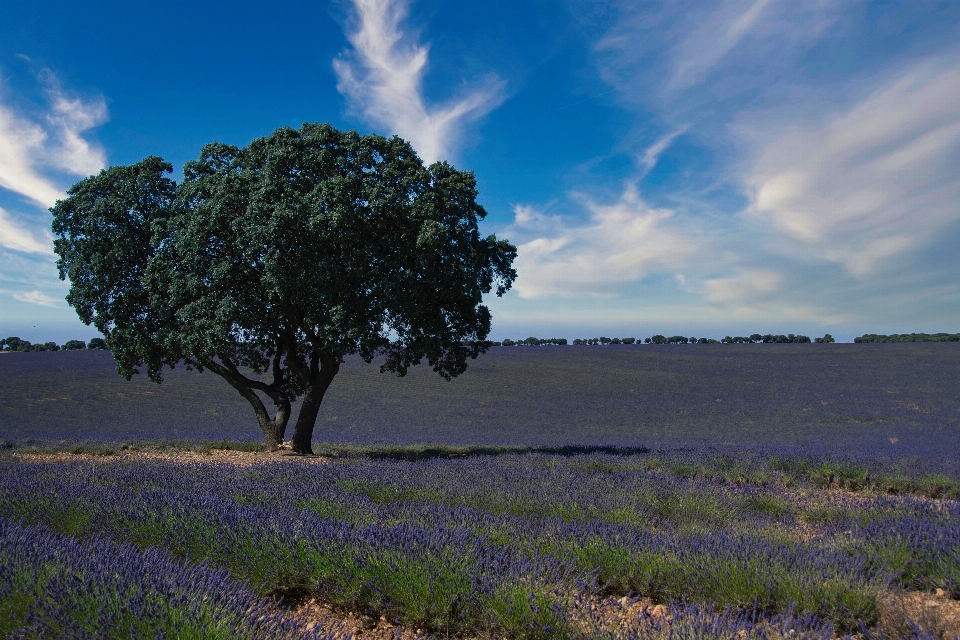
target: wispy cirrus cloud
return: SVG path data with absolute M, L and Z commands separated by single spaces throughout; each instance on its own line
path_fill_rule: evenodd
M 724 307 L 738 307 L 755 304 L 773 297 L 780 291 L 783 281 L 781 274 L 770 270 L 741 269 L 734 275 L 728 277 L 707 279 L 704 283 L 706 300 L 712 304 Z
M 45 70 L 39 76 L 46 104 L 41 107 L 16 100 L 7 87 L 0 84 L 0 189 L 23 198 L 23 206 L 12 207 L 13 212 L 0 207 L 0 262 L 5 266 L 0 281 L 10 288 L 0 288 L 0 295 L 28 304 L 53 309 L 66 310 L 67 306 L 58 290 L 63 286 L 56 278 L 51 263 L 54 258 L 52 235 L 49 230 L 49 215 L 45 210 L 65 195 L 64 176 L 85 177 L 102 169 L 106 163 L 105 151 L 89 137 L 89 131 L 107 120 L 107 110 L 103 98 L 87 100 L 68 94 L 52 72 Z M 18 311 L 4 317 L 5 322 L 12 321 Z
M 0 187 L 16 193 L 45 208 L 53 205 L 65 193 L 50 172 L 61 171 L 74 176 L 86 176 L 101 170 L 106 164 L 105 153 L 101 147 L 85 138 L 84 133 L 107 120 L 107 109 L 103 99 L 85 100 L 67 95 L 52 72 L 44 71 L 39 79 L 46 85 L 44 93 L 49 107 L 40 113 L 28 114 L 21 112 L 0 97 Z
M 56 298 L 38 290 L 33 290 L 29 291 L 18 291 L 10 292 L 13 298 L 22 302 L 46 307 L 57 308 L 63 308 L 67 306 L 64 300 Z
M 671 91 L 677 91 L 702 81 L 714 66 L 755 29 L 759 22 L 762 14 L 775 0 L 733 0 L 722 3 L 703 23 L 700 27 L 694 30 L 674 48 L 672 64 L 673 68 L 666 87 Z
M 449 158 L 455 153 L 464 125 L 483 116 L 504 100 L 504 83 L 492 73 L 484 77 L 477 86 L 466 90 L 443 105 L 433 106 L 426 104 L 422 91 L 423 78 L 428 66 L 429 46 L 414 43 L 400 28 L 408 12 L 407 2 L 400 0 L 354 0 L 357 28 L 346 36 L 353 47 L 332 62 L 338 78 L 337 88 L 348 100 L 352 108 L 368 121 L 410 141 L 422 159 L 428 163 Z
M 761 133 L 756 157 L 744 180 L 749 187 L 751 203 L 745 215 L 772 227 L 787 239 L 802 246 L 806 254 L 843 265 L 851 275 L 863 277 L 928 245 L 947 227 L 960 223 L 960 174 L 956 173 L 960 152 L 960 74 L 956 60 L 927 60 L 904 71 L 846 110 L 831 114 L 816 126 L 796 127 L 784 134 L 782 122 L 770 131 Z
M 621 107 L 635 114 L 636 124 L 619 147 L 627 149 L 646 143 L 648 157 L 633 155 L 642 172 L 638 186 L 657 207 L 679 211 L 673 220 L 696 229 L 697 252 L 685 259 L 679 288 L 688 294 L 691 312 L 731 318 L 807 318 L 810 322 L 858 324 L 897 323 L 886 330 L 901 330 L 906 317 L 917 327 L 955 321 L 957 302 L 955 241 L 960 238 L 960 50 L 956 46 L 960 12 L 955 6 L 922 0 L 907 6 L 864 0 L 813 0 L 799 4 L 777 0 L 738 0 L 653 2 L 619 4 L 616 18 L 598 37 L 594 48 L 599 75 L 615 89 Z M 685 143 L 669 151 L 672 171 L 650 172 L 682 123 Z
M 43 239 L 38 239 L 34 233 L 21 223 L 13 218 L 7 211 L 0 207 L 0 247 L 19 252 L 53 257 L 53 238 L 49 231 L 44 230 Z
M 652 274 L 672 274 L 683 268 L 689 257 L 699 249 L 697 240 L 678 226 L 672 210 L 651 208 L 641 197 L 635 186 L 630 182 L 616 202 L 605 205 L 580 196 L 589 218 L 584 224 L 557 216 L 547 216 L 527 206 L 516 206 L 514 227 L 509 231 L 513 237 L 530 238 L 519 243 L 516 264 L 518 278 L 514 287 L 521 298 L 537 298 L 554 295 L 569 297 L 612 295 Z
M 680 0 L 673 2 L 619 3 L 620 19 L 599 38 L 595 46 L 601 76 L 616 89 L 625 101 L 665 109 L 662 116 L 680 115 L 686 119 L 703 109 L 709 109 L 714 117 L 719 104 L 750 90 L 760 95 L 790 79 L 800 66 L 794 63 L 831 30 L 841 15 L 862 0 L 811 0 L 799 3 L 780 0 L 720 0 L 711 4 L 694 0 Z

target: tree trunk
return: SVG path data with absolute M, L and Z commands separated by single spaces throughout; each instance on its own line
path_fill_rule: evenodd
M 229 367 L 206 358 L 202 363 L 207 369 L 222 377 L 232 386 L 250 403 L 254 410 L 260 427 L 265 436 L 265 443 L 269 451 L 277 450 L 283 440 L 286 426 L 289 420 L 291 409 L 289 397 L 284 392 L 269 388 L 262 383 L 251 381 L 238 373 L 232 363 Z M 261 399 L 255 392 L 251 385 L 255 385 L 272 399 L 277 408 L 275 416 L 271 419 Z
M 273 451 L 277 450 L 283 441 L 286 425 L 289 418 L 290 410 L 289 406 L 279 408 L 273 420 L 264 420 L 265 416 L 257 414 L 258 421 L 265 438 L 265 442 L 268 450 Z
M 325 393 L 339 369 L 339 360 L 326 360 L 322 369 L 312 372 L 310 383 L 307 387 L 295 427 L 292 443 L 293 451 L 296 453 L 313 455 L 312 444 L 312 437 L 315 424 L 322 401 Z

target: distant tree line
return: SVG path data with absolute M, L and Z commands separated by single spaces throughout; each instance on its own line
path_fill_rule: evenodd
M 81 340 L 70 340 L 61 346 L 52 341 L 41 344 L 34 344 L 29 341 L 20 339 L 19 337 L 14 336 L 0 339 L 0 351 L 24 352 L 37 351 L 82 350 L 88 349 L 93 350 L 106 350 L 107 346 L 105 340 L 99 337 L 93 338 L 87 343 Z
M 791 334 L 755 334 L 748 336 L 726 336 L 721 340 L 674 335 L 669 337 L 659 334 L 642 339 L 632 337 L 616 338 L 601 337 L 585 339 L 574 339 L 571 345 L 585 345 L 680 344 L 745 344 L 768 343 L 816 343 L 820 344 L 835 343 L 834 338 L 829 334 L 812 339 L 808 336 Z M 33 344 L 18 337 L 0 338 L 0 351 L 16 351 L 21 352 L 40 351 L 79 350 L 87 349 L 96 350 L 106 350 L 107 346 L 103 338 L 93 338 L 87 344 L 80 340 L 70 340 L 61 346 L 53 342 Z M 934 342 L 960 342 L 960 333 L 912 333 L 910 334 L 865 334 L 854 339 L 855 343 Z M 521 340 L 485 341 L 486 346 L 562 346 L 570 344 L 566 338 L 537 338 L 532 336 Z
M 875 334 L 867 334 L 854 338 L 854 343 L 884 343 L 907 342 L 960 342 L 960 333 L 937 333 L 933 334 L 919 333 L 913 333 L 909 334 L 893 334 L 889 335 Z
M 491 346 L 538 346 L 549 345 L 560 346 L 568 344 L 567 339 L 563 338 L 557 338 L 539 339 L 535 337 L 529 337 L 525 339 L 515 341 L 510 339 L 506 339 L 501 342 L 492 341 L 488 343 Z
M 803 335 L 796 335 L 791 333 L 786 335 L 776 334 L 753 334 L 749 337 L 735 336 L 726 336 L 721 340 L 674 335 L 669 337 L 659 334 L 641 340 L 633 337 L 617 338 L 604 337 L 584 339 L 574 339 L 571 344 L 577 346 L 583 345 L 656 344 L 727 344 L 760 343 L 833 343 L 834 339 L 830 334 L 826 334 L 822 337 L 812 339 Z M 506 339 L 501 342 L 489 342 L 488 346 L 530 346 L 553 345 L 567 345 L 568 341 L 563 338 L 539 339 L 534 336 L 521 340 Z

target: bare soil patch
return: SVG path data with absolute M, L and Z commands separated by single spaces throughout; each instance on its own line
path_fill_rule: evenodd
M 68 452 L 50 453 L 12 453 L 14 458 L 26 461 L 45 462 L 61 462 L 84 460 L 94 463 L 107 463 L 137 460 L 213 464 L 223 464 L 246 467 L 255 465 L 296 461 L 314 464 L 326 464 L 330 459 L 325 457 L 304 455 L 293 453 L 288 447 L 275 451 L 244 451 L 217 449 L 206 451 L 180 450 L 120 450 L 114 455 L 101 455 L 86 453 L 73 454 Z

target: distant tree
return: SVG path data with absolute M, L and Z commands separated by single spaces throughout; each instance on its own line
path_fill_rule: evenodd
M 725 336 L 721 341 L 722 343 L 729 344 L 733 344 L 734 342 L 734 338 L 730 336 Z
M 466 370 L 466 360 L 485 352 L 492 317 L 481 296 L 494 288 L 498 297 L 509 289 L 517 274 L 511 267 L 517 249 L 505 241 L 479 235 L 478 222 L 487 214 L 477 202 L 476 178 L 441 161 L 425 168 L 412 147 L 401 139 L 339 131 L 328 125 L 306 124 L 299 130 L 283 128 L 242 148 L 214 143 L 203 148 L 199 160 L 184 165 L 184 181 L 178 185 L 165 176 L 173 167 L 156 156 L 126 167 L 113 167 L 76 184 L 51 210 L 60 277 L 72 283 L 67 299 L 83 321 L 101 330 L 121 372 L 128 379 L 143 366 L 151 379 L 160 383 L 162 367 L 179 364 L 219 374 L 252 405 L 269 448 L 282 442 L 294 398 L 303 397 L 293 436 L 294 451 L 311 454 L 312 434 L 322 399 L 348 353 L 368 361 L 384 355 L 380 369 L 402 375 L 423 359 L 446 380 Z M 273 402 L 277 412 L 271 418 L 259 393 Z M 242 371 L 271 375 L 269 383 Z
M 826 334 L 821 338 L 815 338 L 813 342 L 817 343 L 825 344 L 830 343 L 834 343 L 835 341 L 831 334 Z
M 634 344 L 636 341 L 636 339 L 632 337 L 627 337 L 629 338 L 624 338 L 622 339 L 622 343 L 628 345 Z
M 524 345 L 531 346 L 539 346 L 542 342 L 537 338 L 531 336 L 522 341 Z
M 649 337 L 644 339 L 644 343 L 646 344 L 650 344 L 652 341 L 652 337 Z
M 63 350 L 82 350 L 86 349 L 86 344 L 81 340 L 68 340 L 63 346 Z
M 763 336 L 759 334 L 755 333 L 749 337 L 749 338 L 752 343 L 759 343 L 763 341 Z
M 681 336 L 672 336 L 667 339 L 667 343 L 672 344 L 688 344 L 688 338 Z
M 33 344 L 29 341 L 20 339 L 19 337 L 13 336 L 4 339 L 4 350 L 23 352 L 32 350 Z
M 854 338 L 854 343 L 885 342 L 956 342 L 960 341 L 960 333 L 949 333 L 942 332 L 933 334 L 919 333 L 882 335 L 884 334 L 867 334 Z
M 612 341 L 611 339 L 603 336 L 602 335 L 599 339 L 599 343 L 603 345 L 607 345 L 611 343 Z
M 618 345 L 621 344 L 621 340 L 618 338 L 614 338 L 610 340 L 610 344 L 614 345 Z
M 572 345 L 577 346 L 583 345 L 587 342 L 586 341 L 582 339 L 574 339 Z
M 102 338 L 97 337 L 90 340 L 87 345 L 87 349 L 92 350 L 107 350 L 108 348 L 106 341 Z

